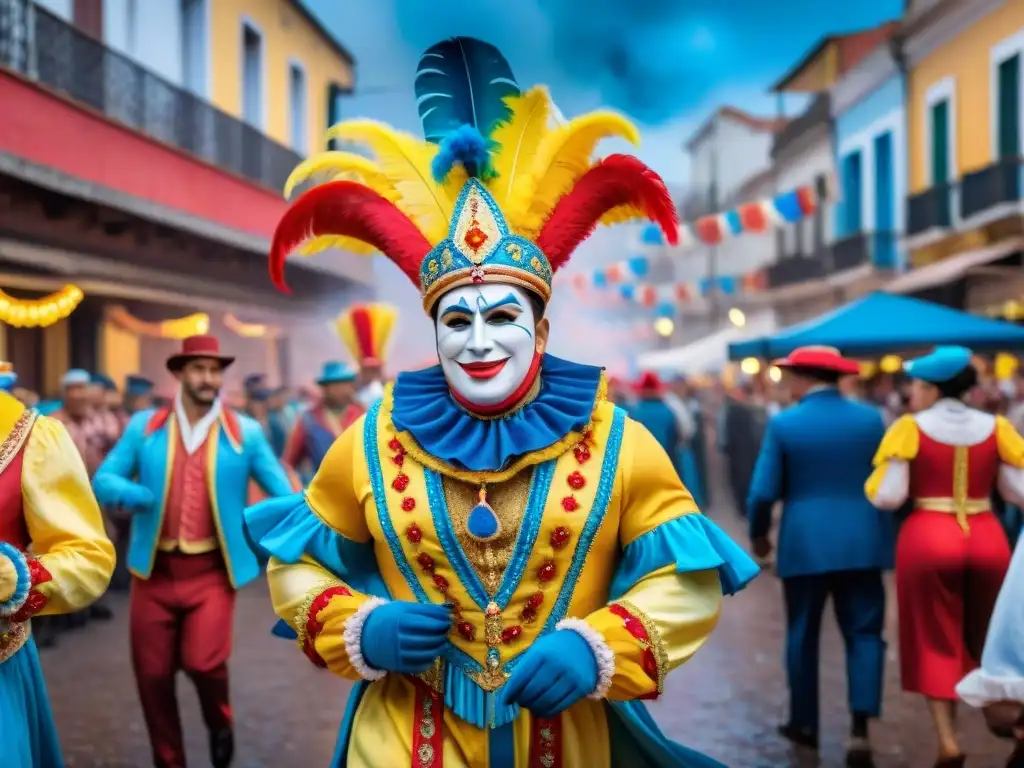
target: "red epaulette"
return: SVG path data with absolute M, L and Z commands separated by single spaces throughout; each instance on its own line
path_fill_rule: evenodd
M 221 418 L 227 435 L 234 445 L 236 451 L 240 450 L 242 443 L 242 430 L 241 423 L 236 413 L 231 408 L 224 408 L 221 413 Z
M 156 410 L 147 423 L 145 433 L 147 436 L 152 434 L 163 427 L 167 422 L 171 413 L 170 407 L 163 407 Z

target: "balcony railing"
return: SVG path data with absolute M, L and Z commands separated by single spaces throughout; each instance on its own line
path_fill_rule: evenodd
M 907 235 L 912 236 L 937 229 L 949 229 L 952 225 L 952 184 L 946 183 L 925 190 L 907 198 Z
M 105 46 L 45 10 L 18 0 L 0 2 L 0 64 L 142 133 L 272 189 L 280 190 L 292 169 L 301 159 L 299 155 L 269 138 L 254 127 L 231 116 Z
M 820 125 L 827 125 L 831 119 L 830 97 L 826 92 L 816 97 L 802 114 L 789 122 L 779 131 L 774 135 L 771 152 L 771 157 L 775 159 L 810 130 Z
M 782 258 L 767 268 L 767 280 L 770 288 L 774 288 L 822 279 L 832 274 L 848 271 L 870 263 L 879 268 L 893 268 L 896 262 L 898 235 L 889 232 L 859 233 L 820 248 L 810 256 L 794 255 Z
M 1003 159 L 980 170 L 965 175 L 961 182 L 960 207 L 962 220 L 966 220 L 974 216 L 988 212 L 1002 205 L 1011 204 L 1020 204 L 1022 200 L 1022 177 L 1024 173 L 1024 158 L 1015 157 Z

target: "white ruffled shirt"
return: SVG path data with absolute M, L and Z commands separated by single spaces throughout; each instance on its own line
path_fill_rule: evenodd
M 175 398 L 175 412 L 177 419 L 179 432 L 186 451 L 189 455 L 193 454 L 204 442 L 213 426 L 220 417 L 222 406 L 219 398 L 214 401 L 213 405 L 207 413 L 194 424 L 190 423 L 183 406 L 180 388 Z

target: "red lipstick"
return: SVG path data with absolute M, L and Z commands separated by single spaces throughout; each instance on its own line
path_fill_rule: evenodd
M 485 380 L 490 379 L 498 375 L 508 362 L 508 358 L 500 360 L 485 362 L 459 363 L 460 367 L 472 378 L 478 380 Z

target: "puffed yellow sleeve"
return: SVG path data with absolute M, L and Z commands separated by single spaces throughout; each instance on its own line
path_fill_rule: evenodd
M 913 415 L 904 415 L 895 421 L 887 430 L 876 452 L 873 462 L 874 469 L 865 484 L 865 494 L 868 500 L 878 508 L 893 510 L 898 509 L 906 502 L 909 492 L 909 464 L 917 455 L 919 448 L 919 430 Z
M 1024 439 L 1009 420 L 1002 416 L 996 416 L 996 435 L 998 451 L 1000 459 L 1003 463 L 1016 468 L 1024 468 Z
M 105 532 L 102 516 L 83 461 L 65 427 L 55 419 L 39 416 L 35 422 L 25 444 L 22 474 L 22 493 L 24 514 L 34 556 L 50 577 L 34 588 L 47 600 L 38 613 L 43 615 L 73 612 L 86 607 L 102 595 L 109 585 L 115 563 L 114 547 Z
M 759 572 L 758 567 L 729 537 L 697 510 L 692 497 L 680 481 L 665 451 L 642 426 L 628 424 L 621 459 L 623 507 L 620 524 L 621 560 L 612 585 L 609 604 L 586 617 L 584 626 L 571 619 L 566 627 L 581 632 L 598 659 L 599 681 L 594 697 L 614 700 L 653 699 L 662 693 L 667 672 L 687 661 L 707 640 L 717 623 L 724 595 L 737 591 Z
M 359 421 L 342 433 L 329 450 L 306 492 L 265 500 L 246 510 L 246 525 L 257 546 L 270 556 L 267 575 L 275 614 L 295 630 L 299 646 L 313 663 L 351 680 L 376 679 L 382 674 L 366 666 L 361 653 L 361 627 L 369 613 L 384 601 L 359 589 L 374 568 L 373 545 L 364 512 L 364 498 L 370 491 L 363 449 L 363 421 Z

